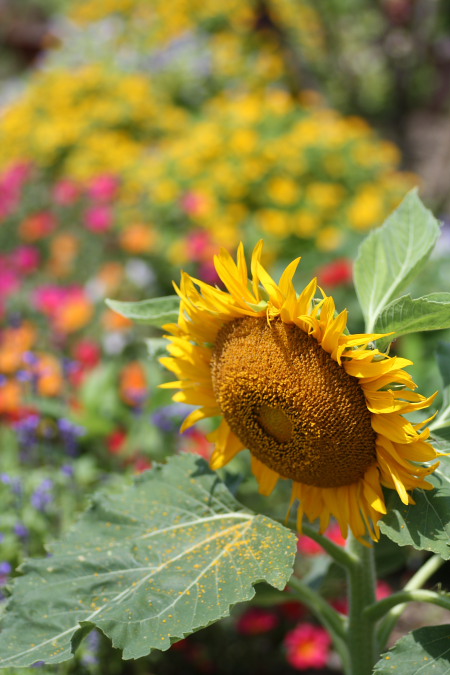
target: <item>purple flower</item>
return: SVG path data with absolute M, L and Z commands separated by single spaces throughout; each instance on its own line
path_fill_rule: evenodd
M 72 478 L 74 475 L 74 467 L 70 464 L 66 464 L 61 467 L 61 472 L 66 476 L 70 478 Z
M 60 418 L 58 421 L 58 426 L 62 440 L 68 453 L 73 456 L 76 452 L 78 447 L 78 439 L 85 434 L 85 428 L 75 424 L 67 418 Z
M 9 575 L 10 575 L 12 571 L 12 567 L 10 563 L 6 561 L 1 561 L 0 564 L 0 586 L 4 586 L 8 583 L 9 579 Z
M 53 487 L 53 481 L 50 479 L 44 479 L 38 487 L 34 492 L 31 497 L 31 503 L 33 507 L 40 511 L 45 511 L 48 505 L 52 503 L 53 499 L 52 491 Z
M 185 417 L 191 408 L 192 407 L 182 403 L 176 403 L 160 408 L 154 412 L 151 417 L 152 422 L 162 431 L 167 432 L 171 432 L 177 430 L 181 424 L 181 420 Z
M 39 363 L 39 359 L 34 353 L 30 351 L 27 351 L 23 353 L 22 358 L 23 362 L 28 365 L 33 366 L 38 364 Z
M 18 495 L 22 495 L 22 484 L 20 478 L 11 476 L 7 473 L 2 473 L 0 476 L 0 481 L 5 485 L 9 485 L 13 493 Z
M 25 370 L 20 370 L 16 372 L 16 377 L 19 382 L 28 382 L 32 380 L 33 379 L 33 375 L 29 372 Z
M 14 424 L 14 429 L 16 430 L 20 444 L 26 448 L 35 445 L 38 441 L 37 431 L 41 421 L 40 415 L 35 414 L 31 414 Z
M 17 536 L 24 539 L 28 537 L 29 535 L 29 530 L 25 524 L 19 521 L 15 524 L 14 529 L 14 531 Z

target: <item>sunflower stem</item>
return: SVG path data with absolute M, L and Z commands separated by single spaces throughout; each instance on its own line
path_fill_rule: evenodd
M 356 564 L 358 560 L 352 553 L 341 546 L 335 543 L 327 537 L 321 534 L 311 526 L 304 523 L 302 525 L 302 533 L 320 544 L 325 551 L 333 558 L 336 563 L 345 569 L 348 569 Z
M 347 634 L 346 630 L 347 622 L 347 618 L 332 607 L 322 596 L 307 585 L 293 574 L 288 584 L 299 601 L 307 607 L 329 632 L 333 640 L 336 649 L 340 656 L 346 671 L 349 665 L 349 656 L 347 644 Z
M 436 571 L 444 564 L 445 560 L 436 554 L 425 562 L 425 564 L 415 573 L 404 587 L 403 592 L 416 591 L 421 588 Z M 402 603 L 393 607 L 385 616 L 379 627 L 378 634 L 378 638 L 381 650 L 385 648 L 391 634 L 406 605 Z
M 366 608 L 374 604 L 376 596 L 376 578 L 373 548 L 364 545 L 350 534 L 346 549 L 358 561 L 347 570 L 349 609 L 348 640 L 350 655 L 350 665 L 346 675 L 370 675 L 379 654 L 375 632 L 375 625 L 365 612 Z

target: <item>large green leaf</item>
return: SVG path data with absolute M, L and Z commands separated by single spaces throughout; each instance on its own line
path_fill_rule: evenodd
M 413 497 L 416 503 L 412 505 L 403 505 L 395 491 L 389 489 L 386 500 L 387 514 L 379 523 L 381 531 L 392 540 L 401 546 L 410 545 L 417 549 L 431 551 L 440 555 L 445 559 L 450 559 L 450 458 L 442 457 L 439 469 L 426 480 L 436 487 L 432 490 L 414 490 Z
M 389 675 L 393 673 L 397 675 L 425 675 L 429 673 L 436 675 L 448 675 L 450 671 L 450 625 L 437 625 L 418 629 L 400 639 L 391 650 L 384 654 L 375 666 L 374 675 Z
M 16 580 L 8 608 L 3 618 L 3 629 L 0 650 L 0 666 L 27 666 L 36 662 L 57 663 L 71 658 L 71 650 L 95 625 L 111 638 L 114 646 L 121 648 L 125 659 L 137 658 L 147 654 L 154 648 L 165 650 L 176 640 L 227 615 L 232 604 L 253 598 L 255 583 L 264 580 L 278 589 L 283 589 L 291 575 L 296 549 L 296 536 L 288 529 L 264 516 L 254 514 L 237 503 L 217 476 L 202 459 L 194 455 L 184 455 L 169 459 L 168 463 L 144 474 L 131 486 L 97 495 L 91 507 L 74 528 L 53 546 L 50 557 L 28 561 L 23 567 L 24 576 Z
M 393 301 L 383 310 L 376 320 L 375 333 L 393 333 L 395 334 L 378 340 L 377 347 L 382 350 L 399 336 L 415 332 L 444 329 L 450 327 L 450 293 L 435 293 L 414 299 L 407 295 Z
M 176 296 L 168 296 L 157 298 L 134 302 L 124 302 L 110 299 L 106 299 L 106 304 L 113 310 L 121 315 L 138 323 L 161 327 L 167 323 L 176 322 L 178 318 L 180 299 Z
M 440 234 L 440 229 L 438 223 L 430 211 L 424 207 L 417 194 L 417 190 L 411 190 L 398 208 L 388 217 L 383 226 L 369 234 L 360 247 L 354 269 L 354 277 L 355 287 L 366 322 L 366 332 L 372 332 L 377 318 L 382 311 L 410 282 L 419 272 L 429 257 Z

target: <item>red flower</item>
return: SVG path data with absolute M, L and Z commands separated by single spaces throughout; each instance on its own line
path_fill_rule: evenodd
M 101 350 L 97 343 L 88 339 L 83 339 L 75 346 L 74 353 L 74 357 L 86 368 L 92 368 L 97 365 L 101 357 Z
M 305 535 L 300 535 L 298 542 L 298 551 L 303 554 L 312 556 L 324 554 L 324 550 L 321 545 Z M 346 541 L 342 535 L 338 524 L 334 523 L 328 527 L 325 533 L 326 536 L 335 543 L 341 546 L 345 545 Z
M 263 608 L 253 607 L 242 614 L 237 623 L 237 629 L 239 633 L 246 635 L 253 635 L 265 633 L 277 626 L 278 622 L 278 617 L 272 612 Z
M 106 445 L 110 453 L 114 455 L 120 454 L 122 450 L 127 437 L 126 432 L 120 429 L 117 429 L 106 438 Z
M 343 258 L 329 263 L 318 269 L 317 273 L 319 284 L 331 288 L 339 286 L 351 282 L 352 278 L 352 264 L 350 260 Z
M 328 660 L 329 653 L 331 642 L 331 638 L 325 629 L 308 623 L 303 623 L 298 626 L 287 634 L 284 641 L 284 645 L 286 649 L 286 656 L 287 660 L 292 667 L 301 670 L 305 670 L 310 668 L 317 669 L 324 667 Z

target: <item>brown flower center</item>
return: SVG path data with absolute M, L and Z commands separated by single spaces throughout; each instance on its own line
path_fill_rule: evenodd
M 278 318 L 268 324 L 265 318 L 248 317 L 231 321 L 222 327 L 217 337 L 211 363 L 214 392 L 222 412 L 231 429 L 259 460 L 283 477 L 318 487 L 333 487 L 351 484 L 358 481 L 376 460 L 375 445 L 376 435 L 371 426 L 371 415 L 358 380 L 350 375 L 311 337 L 294 324 L 285 324 Z

